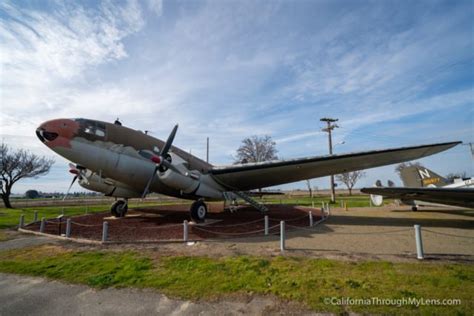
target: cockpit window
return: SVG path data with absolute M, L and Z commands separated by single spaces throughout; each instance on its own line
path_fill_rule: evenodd
M 76 120 L 80 125 L 80 130 L 85 134 L 89 136 L 95 136 L 92 138 L 104 138 L 106 134 L 105 125 L 105 124 L 101 122 L 84 119 L 76 119 Z

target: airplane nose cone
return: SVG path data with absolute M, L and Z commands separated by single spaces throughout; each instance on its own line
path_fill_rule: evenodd
M 79 125 L 76 121 L 69 119 L 55 119 L 43 123 L 36 129 L 36 134 L 40 141 L 44 143 L 49 147 L 53 148 L 58 146 L 70 148 L 70 141 L 74 136 L 77 132 Z

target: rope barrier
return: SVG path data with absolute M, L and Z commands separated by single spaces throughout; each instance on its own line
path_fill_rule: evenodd
M 463 236 L 451 234 L 445 233 L 434 231 L 424 228 L 421 230 L 424 232 L 429 232 L 435 234 L 443 235 L 445 236 L 456 237 L 461 238 L 474 239 L 474 237 L 467 236 Z
M 113 228 L 128 229 L 140 230 L 143 229 L 154 229 L 152 228 L 159 229 L 165 229 L 177 227 L 183 227 L 183 224 L 172 224 L 172 225 L 154 226 L 141 227 L 137 228 L 138 227 L 119 226 L 113 226 Z
M 265 220 L 263 219 L 265 218 L 261 218 L 256 220 L 244 223 L 235 224 L 231 225 L 211 225 L 207 227 L 218 228 L 224 227 L 223 228 L 229 227 L 233 227 L 242 226 L 258 222 Z
M 193 229 L 197 229 L 201 231 L 210 233 L 218 235 L 231 236 L 235 236 L 254 235 L 252 234 L 260 233 L 265 231 L 265 229 L 262 229 L 254 231 L 239 233 L 229 233 L 217 232 L 209 230 L 194 226 Z M 269 230 L 274 228 L 279 227 L 279 225 L 276 225 L 269 227 Z
M 269 216 L 269 220 L 276 221 L 280 221 L 291 222 L 301 220 L 305 218 L 308 218 L 309 217 L 309 213 L 307 214 L 297 218 L 292 219 L 276 218 L 270 218 Z M 313 215 L 315 216 L 314 213 Z
M 405 228 L 403 229 L 391 231 L 382 231 L 372 232 L 354 233 L 348 233 L 330 232 L 326 232 L 333 235 L 364 235 L 383 234 L 387 234 L 403 232 L 412 230 L 412 228 Z
M 78 225 L 76 226 L 91 227 L 102 227 L 103 224 L 94 225 L 86 224 L 79 223 L 71 221 L 71 224 Z

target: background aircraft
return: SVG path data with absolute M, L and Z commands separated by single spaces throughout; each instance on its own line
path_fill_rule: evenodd
M 431 155 L 449 149 L 461 142 L 454 142 L 336 155 L 233 165 L 220 167 L 216 167 L 172 145 L 178 128 L 177 124 L 165 142 L 139 131 L 121 125 L 86 119 L 55 119 L 41 124 L 36 131 L 37 137 L 47 146 L 58 154 L 73 162 L 70 172 L 75 174 L 71 185 L 78 179 L 81 186 L 111 196 L 122 198 L 114 203 L 110 209 L 114 216 L 124 216 L 128 210 L 127 199 L 145 197 L 150 191 L 186 199 L 195 200 L 190 209 L 192 219 L 199 222 L 205 219 L 207 212 L 206 200 L 233 200 L 239 197 L 245 200 L 261 211 L 265 211 L 265 207 L 252 199 L 245 191 L 345 172 L 403 162 Z
M 372 203 L 377 206 L 381 205 L 383 201 L 383 197 L 390 198 L 400 199 L 403 204 L 411 205 L 413 211 L 418 211 L 418 206 L 449 205 L 474 208 L 474 181 L 472 178 L 466 179 L 455 179 L 451 181 L 426 168 L 419 166 L 408 166 L 400 169 L 400 176 L 405 187 L 381 187 L 380 181 L 377 181 L 376 187 L 370 188 L 362 188 L 360 191 L 371 195 Z

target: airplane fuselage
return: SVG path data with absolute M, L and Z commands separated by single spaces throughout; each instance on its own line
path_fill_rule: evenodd
M 143 191 L 155 169 L 155 163 L 142 157 L 138 152 L 143 151 L 158 154 L 165 142 L 142 132 L 119 125 L 104 122 L 82 119 L 59 119 L 46 122 L 39 127 L 37 133 L 41 141 L 58 154 L 81 167 L 91 171 L 89 180 L 80 182 L 84 187 L 110 195 L 124 197 L 140 197 Z M 201 196 L 192 191 L 187 192 L 166 184 L 165 181 L 176 181 L 172 172 L 163 172 L 161 177 L 154 177 L 150 187 L 150 191 L 187 199 L 196 199 L 201 197 L 214 198 L 219 198 L 221 188 L 209 175 L 205 174 L 212 166 L 198 158 L 178 148 L 173 146 L 169 154 L 174 164 L 185 172 L 192 172 L 199 182 L 211 188 L 212 193 L 207 196 Z

